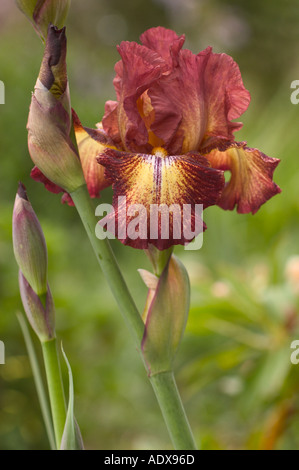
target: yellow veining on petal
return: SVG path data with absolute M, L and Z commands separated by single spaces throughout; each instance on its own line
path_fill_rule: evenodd
M 177 161 L 175 164 L 172 158 L 166 158 L 163 162 L 161 170 L 161 188 L 160 186 L 161 201 L 164 203 L 171 204 L 180 201 L 180 193 L 182 186 L 182 182 L 184 182 L 184 173 L 180 171 L 180 166 Z

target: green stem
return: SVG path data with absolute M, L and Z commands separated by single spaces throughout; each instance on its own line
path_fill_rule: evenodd
M 174 376 L 172 371 L 168 371 L 151 376 L 150 381 L 154 390 L 170 436 L 174 447 L 177 450 L 197 450 L 197 448 L 192 433 L 177 387 Z
M 95 234 L 96 223 L 95 212 L 88 193 L 86 184 L 70 194 L 73 200 L 94 250 L 96 257 L 100 265 L 126 323 L 134 338 L 139 349 L 144 331 L 144 324 L 140 316 L 137 308 L 128 290 L 128 288 L 121 273 L 113 252 L 107 239 L 99 240 Z
M 101 240 L 97 238 L 95 233 L 96 223 L 95 212 L 88 193 L 86 184 L 70 194 L 73 200 L 94 250 L 97 259 L 107 280 L 121 312 L 134 339 L 138 351 L 141 352 L 141 343 L 144 332 L 144 324 L 121 273 L 118 265 L 109 243 L 107 239 Z M 164 418 L 174 446 L 176 450 L 196 449 L 190 428 L 174 379 L 172 372 L 155 375 L 150 379 L 155 392 Z M 146 368 L 147 369 L 142 353 L 141 357 Z
M 59 449 L 65 425 L 66 417 L 66 409 L 64 393 L 61 372 L 57 348 L 56 338 L 42 343 L 42 347 L 47 380 L 54 427 L 55 436 L 57 449 Z
M 36 388 L 42 413 L 43 418 L 45 425 L 51 449 L 51 450 L 55 450 L 56 446 L 51 415 L 49 408 L 47 397 L 42 378 L 36 354 L 30 334 L 25 320 L 22 314 L 18 312 L 17 317 L 21 327 L 27 350 L 32 370 Z

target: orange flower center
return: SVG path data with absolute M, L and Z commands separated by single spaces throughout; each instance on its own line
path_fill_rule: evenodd
M 166 150 L 162 147 L 154 147 L 152 151 L 152 154 L 156 156 L 164 158 L 168 156 L 168 154 Z

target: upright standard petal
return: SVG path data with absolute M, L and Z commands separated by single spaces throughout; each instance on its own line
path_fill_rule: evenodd
M 203 209 L 218 202 L 224 185 L 223 172 L 210 168 L 207 160 L 199 155 L 191 154 L 179 156 L 168 156 L 140 154 L 133 154 L 107 149 L 98 157 L 98 162 L 106 168 L 106 177 L 112 181 L 114 193 L 113 200 L 114 214 L 108 216 L 107 220 L 114 218 L 116 235 L 124 244 L 137 248 L 144 249 L 150 244 L 156 246 L 159 250 L 163 250 L 173 245 L 188 243 L 202 230 L 200 204 Z
M 150 151 L 151 149 L 148 143 L 148 131 L 138 109 L 138 99 L 162 74 L 167 68 L 165 61 L 155 52 L 145 47 L 133 42 L 122 42 L 118 49 L 122 59 L 117 65 L 117 80 L 115 83 L 119 103 L 117 107 L 117 115 L 119 132 L 124 148 L 131 151 Z M 109 131 L 109 124 L 107 124 L 107 118 L 111 111 L 107 108 L 103 121 L 104 130 Z
M 230 122 L 231 120 L 237 118 L 247 109 L 250 99 L 249 92 L 244 88 L 238 66 L 233 59 L 225 54 L 212 54 L 212 48 L 208 48 L 197 55 L 186 49 L 181 51 L 178 57 L 178 63 L 171 73 L 165 74 L 151 86 L 148 92 L 155 114 L 155 119 L 150 129 L 165 142 L 166 149 L 171 153 L 185 153 L 189 151 L 200 151 L 222 140 L 231 140 L 233 136 L 232 132 L 240 128 L 242 124 Z
M 262 204 L 275 195 L 282 191 L 273 181 L 273 173 L 280 160 L 275 158 L 271 158 L 256 149 L 246 147 L 246 143 L 232 143 L 225 151 L 215 150 L 206 155 L 213 168 L 231 171 L 231 176 L 230 181 L 226 184 L 218 205 L 224 209 L 231 210 L 236 206 L 238 213 L 256 213 Z
M 143 45 L 156 52 L 165 60 L 170 68 L 171 69 L 173 65 L 176 65 L 179 52 L 181 49 L 185 41 L 185 35 L 178 36 L 174 31 L 158 26 L 147 30 L 139 37 Z

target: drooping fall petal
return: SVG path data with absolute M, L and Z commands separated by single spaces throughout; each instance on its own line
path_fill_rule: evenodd
M 98 158 L 98 162 L 106 168 L 106 177 L 112 181 L 114 190 L 113 205 L 115 213 L 107 218 L 115 216 L 117 237 L 125 244 L 138 248 L 146 249 L 151 243 L 161 251 L 173 245 L 187 243 L 202 231 L 201 214 L 196 213 L 196 205 L 202 205 L 203 209 L 218 202 L 224 183 L 223 172 L 210 168 L 207 160 L 199 155 L 190 154 L 181 156 L 168 156 L 140 154 L 131 154 L 110 149 L 106 149 Z M 139 215 L 136 220 L 136 211 Z M 139 230 L 135 231 L 138 225 Z
M 275 158 L 271 158 L 256 149 L 246 147 L 246 143 L 232 143 L 230 147 L 224 151 L 214 150 L 205 156 L 214 168 L 231 171 L 231 176 L 230 181 L 226 184 L 218 205 L 224 209 L 233 210 L 237 205 L 237 212 L 242 213 L 257 212 L 261 205 L 275 195 L 281 192 L 280 188 L 273 182 L 273 173 L 280 160 Z

